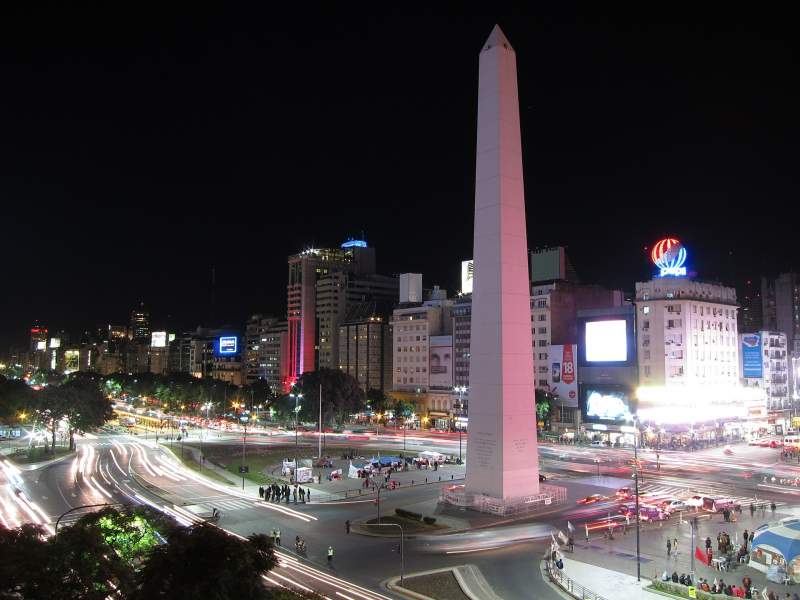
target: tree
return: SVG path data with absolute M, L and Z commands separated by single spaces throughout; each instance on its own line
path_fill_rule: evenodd
M 369 408 L 374 412 L 381 413 L 388 409 L 390 404 L 391 398 L 385 394 L 382 390 L 374 388 L 369 388 L 366 394 L 366 401 Z
M 295 385 L 295 390 L 303 394 L 303 398 L 300 404 L 300 419 L 314 421 L 318 420 L 320 385 L 322 386 L 322 403 L 323 423 L 329 423 L 333 421 L 341 424 L 352 414 L 363 410 L 365 403 L 365 393 L 354 378 L 338 369 L 323 368 L 316 371 L 303 373 Z M 292 400 L 290 409 L 295 408 Z
M 30 524 L 24 524 L 16 529 L 8 529 L 0 525 L 0 592 L 0 598 L 45 598 L 45 594 L 39 593 L 40 586 L 45 585 L 48 590 L 52 584 L 42 571 L 47 559 L 47 550 L 44 535 L 44 531 L 41 526 Z
M 35 393 L 23 380 L 8 380 L 0 375 L 0 422 L 13 423 L 17 421 L 19 412 L 24 411 L 30 408 Z
M 535 399 L 537 420 L 545 420 L 549 417 L 551 409 L 553 397 L 550 393 L 545 390 L 536 388 L 535 393 Z
M 252 535 L 246 541 L 234 537 L 215 527 L 205 524 L 185 528 L 176 529 L 167 537 L 167 543 L 156 547 L 149 552 L 144 566 L 137 574 L 138 589 L 134 600 L 150 600 L 155 597 L 167 597 L 173 600 L 204 598 L 264 599 L 270 598 L 261 577 L 277 564 L 271 541 L 265 534 Z
M 75 449 L 74 436 L 76 432 L 81 433 L 100 426 L 112 417 L 113 412 L 111 403 L 101 391 L 96 382 L 80 379 L 72 379 L 58 387 L 47 387 L 39 396 L 40 414 L 44 414 L 52 435 L 52 444 L 55 448 L 55 432 L 61 419 L 65 420 L 68 428 L 70 449 Z

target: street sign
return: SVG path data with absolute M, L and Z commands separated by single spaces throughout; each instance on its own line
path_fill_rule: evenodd
M 249 466 L 240 466 L 239 469 L 239 473 L 241 474 L 245 474 L 249 473 Z

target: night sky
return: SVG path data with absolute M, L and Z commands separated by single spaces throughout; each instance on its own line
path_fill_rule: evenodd
M 380 273 L 423 272 L 425 285 L 457 289 L 460 260 L 471 257 L 478 51 L 497 21 L 517 51 L 530 247 L 565 244 L 583 280 L 628 289 L 651 273 L 643 248 L 668 233 L 687 244 L 692 265 L 700 277 L 727 281 L 800 266 L 795 248 L 799 122 L 797 35 L 789 15 L 747 12 L 683 13 L 587 13 L 367 15 L 341 13 L 342 2 L 300 13 L 277 14 L 271 3 L 215 10 L 187 4 L 184 11 L 150 10 L 135 4 L 88 8 L 35 8 L 24 8 L 0 13 L 0 115 L 0 190 L 4 283 L 0 300 L 0 350 L 26 341 L 30 323 L 38 318 L 52 329 L 78 330 L 127 320 L 132 306 L 144 300 L 156 324 L 178 330 L 214 322 L 239 324 L 254 312 L 285 314 L 286 256 L 311 245 L 335 245 L 363 231 L 377 252 Z M 211 314 L 210 271 L 216 267 L 216 307 Z

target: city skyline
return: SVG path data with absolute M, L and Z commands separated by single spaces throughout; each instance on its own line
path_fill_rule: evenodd
M 0 333 L 3 346 L 23 343 L 35 318 L 52 327 L 70 329 L 123 320 L 141 300 L 155 317 L 172 315 L 177 330 L 210 323 L 242 323 L 250 313 L 286 314 L 286 258 L 308 246 L 329 247 L 362 233 L 377 251 L 378 273 L 422 272 L 426 285 L 457 289 L 460 260 L 471 258 L 472 219 L 466 207 L 473 197 L 475 96 L 476 44 L 497 21 L 517 41 L 526 196 L 537 201 L 527 226 L 531 247 L 565 244 L 582 280 L 628 290 L 651 273 L 646 247 L 668 234 L 679 237 L 691 251 L 691 266 L 700 278 L 733 283 L 742 276 L 772 275 L 797 266 L 786 212 L 798 189 L 790 174 L 797 86 L 779 75 L 791 71 L 791 41 L 778 26 L 733 13 L 719 22 L 698 14 L 696 25 L 661 24 L 646 15 L 483 15 L 453 20 L 442 14 L 391 18 L 333 15 L 300 22 L 275 15 L 243 24 L 240 14 L 197 14 L 189 21 L 167 14 L 157 25 L 134 18 L 110 30 L 95 26 L 110 15 L 91 14 L 67 35 L 55 15 L 21 11 L 6 21 L 12 95 L 4 100 L 14 118 L 0 147 L 4 160 L 0 191 L 6 200 L 5 248 L 13 258 L 7 276 L 18 291 L 4 297 Z M 746 215 L 766 201 L 775 210 L 759 212 L 762 235 L 753 235 Z M 444 31 L 448 42 L 432 48 L 409 39 L 433 39 Z M 216 277 L 215 314 L 210 314 L 212 267 Z M 53 89 L 72 90 L 54 103 Z

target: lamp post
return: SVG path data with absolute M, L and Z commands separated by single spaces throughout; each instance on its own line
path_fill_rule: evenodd
M 246 459 L 246 442 L 247 428 L 247 424 L 245 421 L 244 428 L 244 432 L 242 444 L 242 489 L 245 490 L 245 481 Z
M 633 474 L 635 486 L 636 536 L 637 577 L 637 581 L 641 581 L 640 572 L 640 526 L 639 503 L 639 474 L 638 451 L 638 417 L 634 414 L 632 418 L 634 425 L 634 472 Z
M 293 477 L 296 482 L 296 477 L 298 465 L 298 429 L 299 401 L 303 397 L 303 393 L 290 393 L 289 396 L 295 399 L 295 410 L 294 408 L 295 416 L 295 449 L 294 470 Z
M 371 526 L 387 526 L 392 527 L 397 526 L 400 530 L 400 552 L 401 568 L 400 581 L 402 586 L 404 575 L 404 532 L 402 526 L 396 523 L 386 523 L 384 524 L 378 523 Z
M 211 402 L 207 402 L 200 408 L 206 411 L 205 432 L 207 437 L 208 432 L 208 428 L 209 414 L 212 404 Z M 202 472 L 204 460 L 203 431 L 201 427 L 201 437 L 200 435 L 201 448 L 200 467 Z

